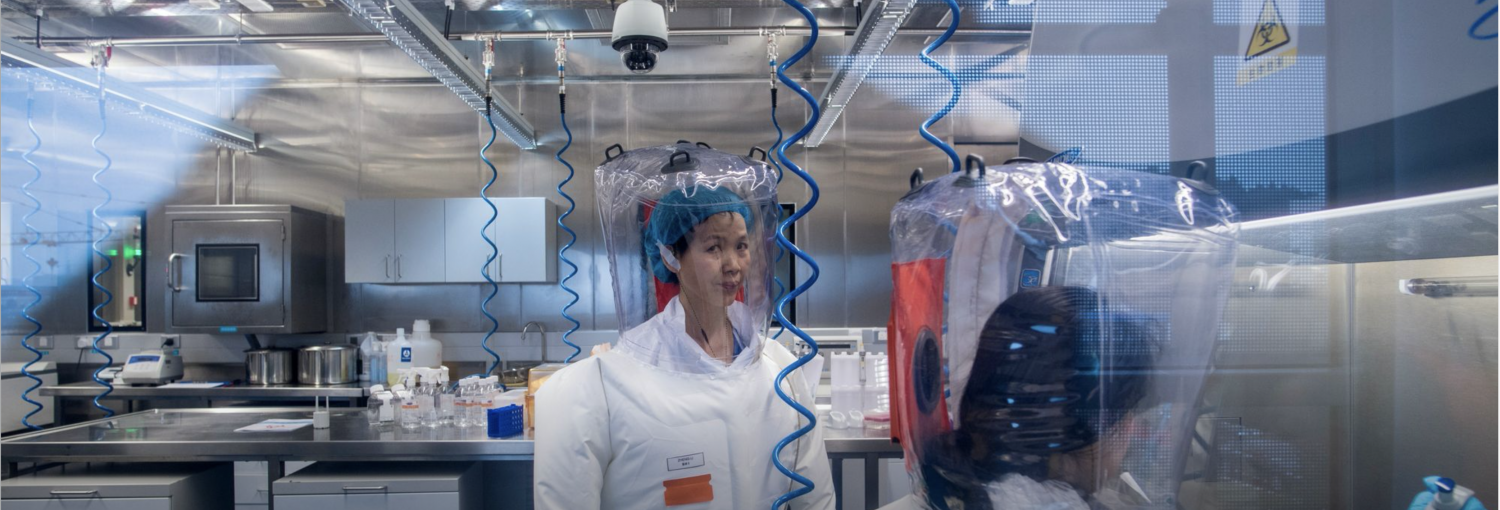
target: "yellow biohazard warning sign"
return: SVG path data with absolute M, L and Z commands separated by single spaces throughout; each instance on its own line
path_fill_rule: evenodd
M 1249 60 L 1265 54 L 1290 43 L 1291 37 L 1287 27 L 1276 5 L 1275 0 L 1264 0 L 1264 2 L 1245 51 L 1245 59 Z
M 1289 67 L 1295 64 L 1297 53 L 1298 23 L 1297 16 L 1299 0 L 1241 0 L 1243 22 L 1240 40 L 1244 53 L 1236 77 L 1236 85 L 1245 85 Z

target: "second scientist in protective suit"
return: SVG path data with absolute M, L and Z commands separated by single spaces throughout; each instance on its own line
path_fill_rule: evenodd
M 764 319 L 742 301 L 748 292 L 765 292 L 750 284 L 765 267 L 766 222 L 754 206 L 726 187 L 695 185 L 674 189 L 650 203 L 637 246 L 655 279 L 681 290 L 653 317 L 625 331 L 612 349 L 568 366 L 545 383 L 536 398 L 535 505 L 547 509 L 769 508 L 778 497 L 800 486 L 775 470 L 770 457 L 775 443 L 807 422 L 773 393 L 774 376 L 795 359 L 782 345 L 762 338 Z M 792 500 L 792 508 L 833 509 L 832 484 L 821 432 L 816 430 L 782 450 L 781 462 L 815 481 L 815 492 Z M 815 398 L 800 375 L 786 379 L 783 389 L 810 409 Z

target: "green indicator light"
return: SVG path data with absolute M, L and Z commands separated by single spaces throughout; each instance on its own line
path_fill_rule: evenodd
M 135 256 L 139 257 L 143 256 L 143 250 L 138 248 L 133 250 L 135 251 L 134 252 Z
M 118 250 L 114 249 L 112 249 L 108 251 L 108 253 L 110 257 L 115 257 L 119 255 Z

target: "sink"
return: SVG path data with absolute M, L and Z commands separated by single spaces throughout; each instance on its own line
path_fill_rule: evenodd
M 501 383 L 508 387 L 514 388 L 527 386 L 530 370 L 534 367 L 541 365 L 542 361 L 513 361 L 502 364 L 503 369 L 500 374 Z

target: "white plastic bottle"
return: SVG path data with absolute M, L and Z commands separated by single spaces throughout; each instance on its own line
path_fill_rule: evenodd
M 429 320 L 415 320 L 413 327 L 413 335 L 410 341 L 413 347 L 413 366 L 431 368 L 439 367 L 443 358 L 442 344 L 431 336 Z
M 388 383 L 393 385 L 400 382 L 399 378 L 402 370 L 408 370 L 413 367 L 413 345 L 406 337 L 404 328 L 398 328 L 396 339 L 389 344 L 387 351 L 387 357 Z
M 380 422 L 380 416 L 383 411 L 381 407 L 382 403 L 378 396 L 386 390 L 381 384 L 376 384 L 370 387 L 370 398 L 367 399 L 367 407 L 365 414 L 371 426 L 377 426 Z
M 379 425 L 384 426 L 393 422 L 396 420 L 396 414 L 394 399 L 394 395 L 389 391 L 383 391 L 374 395 L 373 398 L 378 399 L 380 403 L 379 410 Z
M 364 338 L 359 347 L 359 351 L 361 366 L 359 377 L 359 381 L 371 381 L 372 377 L 376 354 L 377 345 L 379 342 L 373 332 L 369 332 Z

